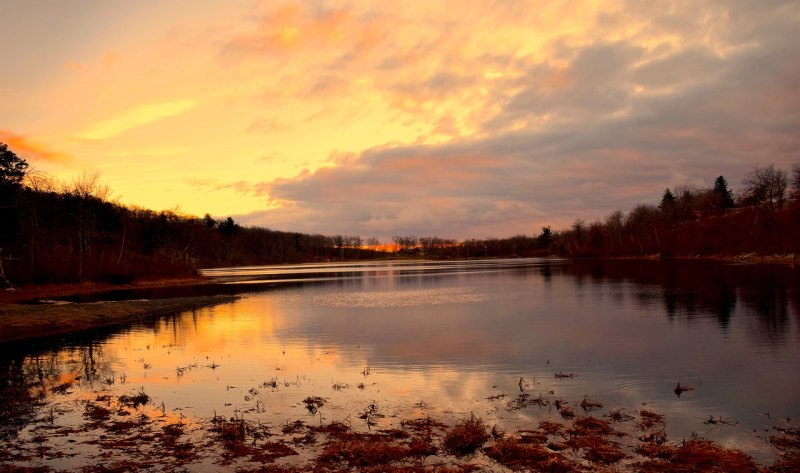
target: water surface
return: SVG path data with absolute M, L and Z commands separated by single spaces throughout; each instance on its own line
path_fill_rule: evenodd
M 370 428 L 353 415 L 374 402 L 386 416 L 378 427 L 395 426 L 401 419 L 429 415 L 451 423 L 472 413 L 509 432 L 542 419 L 560 419 L 552 406 L 516 409 L 511 401 L 520 391 L 578 405 L 585 395 L 604 404 L 604 411 L 622 407 L 632 412 L 644 408 L 667 415 L 667 432 L 673 440 L 699 435 L 742 450 L 767 463 L 776 455 L 767 440 L 772 428 L 800 418 L 800 301 L 797 269 L 783 266 L 736 265 L 694 261 L 670 262 L 645 261 L 571 262 L 560 260 L 516 259 L 512 260 L 380 262 L 216 269 L 205 272 L 243 291 L 238 301 L 116 330 L 53 341 L 37 347 L 5 349 L 1 361 L 6 382 L 0 392 L 8 400 L 15 383 L 26 386 L 70 385 L 63 393 L 41 388 L 44 398 L 30 418 L 49 411 L 64 412 L 60 422 L 80 424 L 81 416 L 69 410 L 99 393 L 146 392 L 152 399 L 150 408 L 194 419 L 240 415 L 274 426 L 298 419 L 316 422 L 342 421 L 362 430 Z M 58 445 L 75 456 L 50 461 L 51 466 L 79 465 L 94 454 L 83 445 Z M 308 413 L 301 401 L 308 396 L 323 396 L 329 403 L 317 413 Z M 22 438 L 36 434 L 25 424 L 4 427 L 6 438 Z M 678 397 L 673 390 L 678 382 L 695 388 Z

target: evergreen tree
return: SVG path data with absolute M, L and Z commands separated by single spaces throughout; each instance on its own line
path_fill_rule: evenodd
M 676 201 L 675 197 L 669 188 L 667 188 L 664 193 L 659 207 L 662 211 L 667 211 L 674 206 Z
M 733 196 L 728 186 L 727 182 L 723 176 L 719 176 L 715 181 L 713 190 L 719 199 L 720 207 L 723 211 L 734 207 L 734 203 Z
M 0 142 L 0 196 L 7 197 L 6 194 L 9 194 L 20 187 L 21 183 L 25 176 L 28 168 L 28 163 L 23 159 L 17 156 L 14 152 L 10 150 L 6 144 Z
M 537 237 L 537 241 L 538 241 L 541 247 L 546 248 L 548 247 L 551 241 L 552 235 L 552 230 L 550 226 L 542 227 L 542 233 Z

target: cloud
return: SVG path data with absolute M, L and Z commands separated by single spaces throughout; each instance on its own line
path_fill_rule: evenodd
M 278 204 L 269 210 L 238 216 L 244 222 L 312 232 L 374 234 L 387 238 L 394 234 L 431 234 L 458 238 L 537 233 L 541 225 L 567 226 L 576 219 L 600 219 L 617 209 L 627 210 L 639 202 L 656 202 L 664 188 L 682 184 L 710 186 L 721 173 L 735 186 L 754 163 L 773 163 L 785 169 L 800 161 L 800 90 L 800 60 L 794 52 L 794 31 L 800 24 L 800 7 L 787 1 L 761 7 L 752 4 L 707 2 L 700 6 L 709 22 L 697 21 L 698 11 L 677 9 L 668 16 L 646 17 L 654 13 L 635 9 L 620 11 L 621 23 L 639 25 L 636 35 L 610 40 L 577 41 L 566 36 L 550 42 L 553 54 L 540 57 L 506 55 L 504 68 L 485 97 L 493 107 L 476 107 L 473 118 L 479 132 L 440 143 L 380 147 L 364 151 L 351 161 L 263 184 L 271 202 Z M 468 93 L 488 83 L 475 75 L 459 76 L 444 64 L 438 73 L 388 82 L 383 92 L 402 99 L 399 108 L 431 101 L 441 104 L 450 94 Z M 613 11 L 604 17 L 602 27 L 615 24 Z M 407 67 L 419 58 L 399 60 L 400 67 Z
M 240 195 L 245 196 L 261 196 L 266 194 L 267 184 L 259 183 L 254 184 L 246 181 L 241 180 L 232 182 L 224 182 L 218 179 L 206 178 L 185 178 L 183 181 L 195 188 L 205 191 L 218 191 L 231 190 Z
M 69 163 L 72 159 L 72 156 L 66 153 L 54 150 L 43 144 L 24 135 L 17 134 L 8 130 L 0 130 L 0 142 L 6 143 L 10 149 L 20 156 L 29 160 L 61 164 Z
M 187 100 L 146 104 L 133 107 L 122 111 L 113 117 L 90 126 L 87 130 L 79 134 L 78 138 L 89 140 L 100 140 L 110 138 L 129 130 L 140 127 L 159 120 L 181 114 L 194 107 L 194 102 Z

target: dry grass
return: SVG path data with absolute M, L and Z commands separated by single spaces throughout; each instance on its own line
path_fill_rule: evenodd
M 693 439 L 678 446 L 663 449 L 659 458 L 640 463 L 636 467 L 638 471 L 646 473 L 680 473 L 689 472 L 730 473 L 751 472 L 756 473 L 763 470 L 751 458 L 739 450 L 724 448 L 711 441 L 702 439 Z
M 323 451 L 317 459 L 318 463 L 324 465 L 344 465 L 355 468 L 360 468 L 381 465 L 386 465 L 400 461 L 410 455 L 408 447 L 399 444 L 389 437 L 379 434 L 366 434 L 355 433 L 342 435 L 325 445 Z
M 446 434 L 443 443 L 446 451 L 457 456 L 461 456 L 472 453 L 485 444 L 490 438 L 485 425 L 482 419 L 478 418 L 473 414 L 468 418 L 460 421 L 451 429 Z
M 513 437 L 508 437 L 501 440 L 483 450 L 484 454 L 503 466 L 513 469 L 530 469 L 534 471 L 561 472 L 575 471 L 576 465 L 561 454 L 552 451 L 541 445 L 529 443 L 521 439 Z

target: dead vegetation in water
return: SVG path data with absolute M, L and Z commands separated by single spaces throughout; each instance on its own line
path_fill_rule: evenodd
M 438 444 L 442 433 L 447 431 L 447 425 L 427 417 L 419 419 L 405 420 L 401 421 L 399 429 L 389 429 L 376 432 L 354 432 L 344 424 L 335 422 L 325 426 L 311 428 L 314 432 L 327 435 L 327 440 L 323 445 L 322 452 L 316 457 L 314 471 L 350 471 L 355 468 L 361 471 L 394 471 L 398 472 L 455 471 L 472 471 L 465 465 L 460 465 L 453 469 L 444 469 L 423 464 L 425 458 L 438 455 L 440 451 Z
M 624 408 L 620 408 L 618 409 L 612 410 L 605 416 L 610 419 L 615 423 L 621 423 L 636 419 L 631 415 L 624 412 Z
M 132 395 L 123 395 L 118 398 L 119 403 L 127 407 L 135 409 L 140 406 L 148 404 L 150 401 L 150 397 L 142 390 L 137 393 Z
M 558 399 L 553 402 L 560 415 L 563 419 L 568 420 L 573 419 L 575 416 L 574 410 L 569 404 L 562 400 Z
M 554 376 L 557 379 L 571 379 L 577 377 L 577 374 L 576 374 L 569 372 L 556 372 Z
M 580 407 L 587 413 L 596 410 L 600 409 L 604 406 L 602 404 L 596 401 L 589 399 L 587 394 L 583 400 L 580 404 Z
M 529 469 L 534 471 L 565 472 L 575 471 L 576 467 L 575 462 L 567 458 L 561 453 L 552 451 L 545 446 L 534 443 L 529 443 L 519 438 L 513 437 L 500 439 L 494 444 L 484 449 L 485 455 L 501 465 L 513 469 Z
M 791 451 L 793 450 L 800 451 L 800 427 L 774 427 L 774 430 L 778 432 L 781 435 L 774 435 L 769 438 L 771 444 L 780 451 Z
M 612 410 L 601 416 L 581 415 L 562 423 L 553 407 L 552 417 L 509 433 L 497 425 L 489 426 L 473 414 L 449 426 L 430 416 L 393 422 L 395 427 L 377 430 L 374 424 L 357 422 L 358 413 L 338 421 L 317 424 L 316 420 L 284 422 L 272 433 L 267 425 L 238 413 L 232 417 L 215 416 L 210 422 L 184 423 L 184 417 L 146 416 L 154 408 L 140 409 L 141 403 L 133 402 L 134 395 L 128 395 L 124 404 L 120 398 L 105 394 L 83 404 L 86 432 L 97 437 L 84 443 L 96 446 L 109 455 L 103 464 L 83 467 L 85 471 L 127 471 L 133 463 L 142 468 L 181 468 L 191 470 L 196 463 L 211 461 L 223 469 L 293 473 L 301 471 L 340 472 L 357 470 L 363 472 L 431 472 L 483 471 L 503 468 L 514 470 L 559 472 L 576 471 L 630 471 L 675 473 L 692 471 L 773 472 L 800 471 L 800 431 L 788 422 L 775 430 L 769 440 L 781 456 L 771 467 L 761 467 L 749 456 L 738 450 L 725 448 L 711 441 L 697 438 L 675 444 L 669 442 L 665 434 L 666 420 L 663 415 L 645 409 L 629 413 L 620 408 Z M 42 430 L 31 442 L 37 445 L 20 450 L 34 458 L 57 459 L 61 453 L 47 444 L 55 426 Z M 374 420 L 381 411 L 373 401 L 359 414 Z M 0 456 L 0 461 L 25 464 L 25 457 Z M 310 396 L 302 403 L 322 407 L 324 399 Z M 559 412 L 568 405 L 562 401 L 553 401 Z
M 323 407 L 326 403 L 326 399 L 316 396 L 309 396 L 302 401 L 309 413 L 313 415 L 317 413 L 319 409 Z
M 471 414 L 469 418 L 459 421 L 452 429 L 448 430 L 443 440 L 443 444 L 446 451 L 456 456 L 463 456 L 474 452 L 488 441 L 490 437 L 487 432 L 487 428 L 482 419 Z
M 636 464 L 636 470 L 645 473 L 678 473 L 699 471 L 715 473 L 744 472 L 759 472 L 763 470 L 750 457 L 739 450 L 725 448 L 711 441 L 702 439 L 693 439 L 676 446 L 665 446 L 660 449 L 658 457 Z

